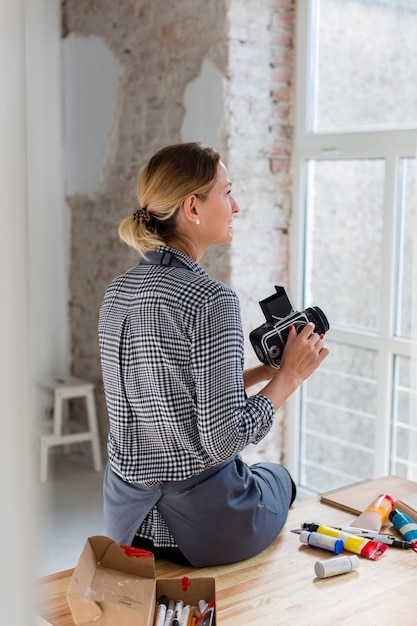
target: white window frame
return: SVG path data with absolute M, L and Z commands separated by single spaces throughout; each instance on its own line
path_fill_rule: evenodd
M 303 299 L 305 240 L 306 217 L 304 212 L 305 164 L 308 159 L 347 159 L 376 158 L 385 159 L 386 167 L 384 198 L 384 245 L 383 274 L 385 278 L 380 306 L 381 333 L 376 336 L 352 329 L 332 328 L 331 337 L 334 341 L 378 351 L 379 355 L 378 389 L 377 404 L 378 426 L 375 443 L 374 477 L 386 475 L 390 472 L 391 431 L 392 373 L 393 354 L 410 357 L 413 349 L 411 343 L 392 336 L 394 280 L 396 271 L 393 251 L 394 239 L 390 234 L 396 226 L 395 208 L 397 171 L 400 157 L 415 157 L 417 152 L 417 128 L 395 130 L 330 133 L 309 132 L 309 100 L 311 96 L 315 61 L 311 53 L 314 49 L 314 29 L 309 27 L 316 22 L 316 0 L 308 0 L 297 4 L 296 65 L 293 170 L 293 207 L 291 231 L 291 290 L 294 301 L 301 306 L 305 306 Z M 302 388 L 288 401 L 287 456 L 286 463 L 298 484 L 300 477 L 301 425 Z

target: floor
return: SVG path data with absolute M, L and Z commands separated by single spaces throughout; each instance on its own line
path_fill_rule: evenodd
M 66 454 L 58 449 L 56 453 L 50 452 L 47 483 L 39 483 L 39 490 L 42 514 L 40 520 L 39 555 L 37 561 L 37 575 L 42 576 L 75 566 L 86 540 L 90 536 L 104 534 L 102 486 L 103 473 L 94 471 L 90 456 L 81 450 Z

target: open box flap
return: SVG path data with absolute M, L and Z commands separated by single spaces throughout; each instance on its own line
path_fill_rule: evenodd
M 150 552 L 122 545 L 113 542 L 107 548 L 100 561 L 101 566 L 138 576 L 145 578 L 155 578 L 155 568 L 154 555 Z

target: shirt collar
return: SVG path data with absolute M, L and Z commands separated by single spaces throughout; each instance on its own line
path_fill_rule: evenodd
M 169 252 L 173 254 L 182 262 L 192 271 L 202 275 L 206 275 L 206 273 L 200 265 L 190 257 L 176 249 L 165 245 L 160 245 L 157 249 L 158 252 Z

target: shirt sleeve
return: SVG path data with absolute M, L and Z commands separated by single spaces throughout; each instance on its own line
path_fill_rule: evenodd
M 218 463 L 237 454 L 250 444 L 259 442 L 270 430 L 274 420 L 274 407 L 270 400 L 260 394 L 249 397 L 245 393 L 243 376 L 244 354 L 244 344 L 239 303 L 236 294 L 231 290 L 219 287 L 217 292 L 208 296 L 199 309 L 195 323 L 192 341 L 192 368 L 196 385 L 197 415 L 198 428 L 201 443 L 207 453 Z

